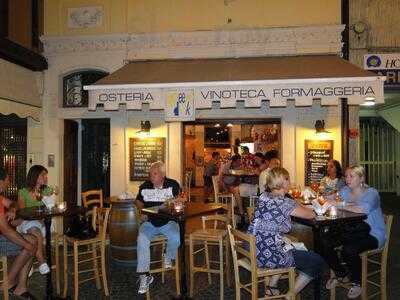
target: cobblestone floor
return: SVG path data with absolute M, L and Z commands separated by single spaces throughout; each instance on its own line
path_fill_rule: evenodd
M 399 219 L 400 209 L 400 198 L 386 193 L 382 198 L 382 205 L 385 213 L 394 214 L 395 217 L 391 237 L 390 252 L 388 267 L 388 299 L 395 300 L 400 298 L 400 282 L 399 278 L 400 270 L 400 241 L 398 238 L 400 231 Z M 123 267 L 110 263 L 109 283 L 111 292 L 110 299 L 145 299 L 145 297 L 137 295 L 137 277 L 135 273 L 135 269 L 131 267 Z M 219 285 L 216 277 L 211 285 L 208 285 L 206 275 L 196 275 L 195 292 L 194 299 L 219 299 Z M 166 278 L 165 284 L 162 284 L 158 276 L 151 286 L 151 299 L 170 299 L 174 297 L 175 285 L 173 274 L 171 273 Z M 94 282 L 87 282 L 81 286 L 79 299 L 100 299 L 105 298 L 96 288 Z M 40 299 L 44 297 L 45 285 L 45 279 L 36 272 L 31 278 L 29 283 L 32 293 Z M 302 292 L 301 299 L 305 300 L 309 299 L 313 299 L 313 291 L 312 286 L 309 286 Z M 235 299 L 235 294 L 234 288 L 225 287 L 224 299 Z M 329 299 L 328 293 L 324 289 L 321 291 L 322 299 Z M 336 299 L 346 299 L 344 292 L 339 292 Z M 243 292 L 242 299 L 250 299 Z

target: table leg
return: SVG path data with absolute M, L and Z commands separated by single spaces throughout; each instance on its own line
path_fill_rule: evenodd
M 46 275 L 46 299 L 52 299 L 53 297 L 52 277 L 51 266 L 52 268 L 51 249 L 51 226 L 52 218 L 47 216 L 44 220 L 45 229 L 46 233 L 46 256 L 47 264 L 48 264 L 50 268 L 50 272 Z
M 321 226 L 317 226 L 313 227 L 313 251 L 323 256 L 323 247 L 321 243 L 324 237 L 325 232 L 325 228 Z M 314 296 L 314 300 L 320 300 L 321 298 L 320 292 L 321 290 L 322 278 L 314 278 L 313 282 Z
M 177 299 L 189 299 L 187 292 L 186 268 L 185 251 L 185 229 L 186 221 L 185 219 L 181 219 L 178 223 L 179 224 L 180 234 L 180 241 L 181 243 L 179 248 L 180 266 L 180 274 L 181 290 L 181 294 L 180 296 L 179 294 Z

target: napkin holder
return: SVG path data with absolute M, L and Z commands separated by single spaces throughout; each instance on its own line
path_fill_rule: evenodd
M 50 196 L 43 196 L 42 201 L 44 205 L 45 205 L 48 210 L 50 210 L 55 206 L 56 198 L 55 200 L 55 196 L 54 194 Z
M 326 212 L 329 208 L 331 205 L 327 202 L 326 202 L 322 205 L 321 206 L 317 199 L 316 199 L 312 201 L 312 206 L 315 212 L 318 216 L 321 216 L 326 213 Z

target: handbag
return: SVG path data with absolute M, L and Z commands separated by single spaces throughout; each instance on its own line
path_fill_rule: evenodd
M 97 232 L 93 229 L 92 225 L 88 220 L 87 216 L 81 215 L 76 215 L 72 220 L 72 221 L 67 229 L 65 233 L 68 237 L 70 237 L 78 239 L 89 239 L 93 238 L 97 236 Z

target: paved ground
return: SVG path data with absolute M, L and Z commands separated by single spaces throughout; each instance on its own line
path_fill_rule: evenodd
M 400 299 L 400 282 L 399 278 L 400 270 L 400 241 L 398 238 L 400 231 L 399 217 L 400 211 L 400 198 L 390 194 L 382 195 L 382 204 L 384 212 L 395 216 L 391 237 L 390 252 L 388 267 L 389 268 L 388 275 L 389 282 L 388 287 L 388 299 Z M 110 263 L 109 283 L 111 291 L 111 299 L 144 299 L 144 297 L 137 295 L 137 278 L 134 268 L 127 267 L 123 267 Z M 217 280 L 214 280 L 212 285 L 208 285 L 207 280 L 205 275 L 197 275 L 195 287 L 195 299 L 219 299 L 219 285 Z M 175 288 L 174 278 L 172 273 L 166 277 L 166 283 L 162 284 L 160 278 L 157 277 L 151 287 L 151 299 L 169 299 L 173 297 Z M 80 295 L 80 299 L 99 299 L 104 298 L 101 292 L 97 291 L 94 283 L 89 282 L 82 285 Z M 30 287 L 33 293 L 38 297 L 44 297 L 44 278 L 35 272 L 30 281 Z M 312 294 L 312 288 L 310 285 L 302 292 L 301 299 L 313 299 Z M 224 299 L 235 299 L 234 289 L 225 287 Z M 330 299 L 328 294 L 324 289 L 322 292 L 322 299 Z M 344 293 L 339 293 L 336 299 L 345 299 Z M 243 299 L 249 299 L 248 295 L 242 294 Z

